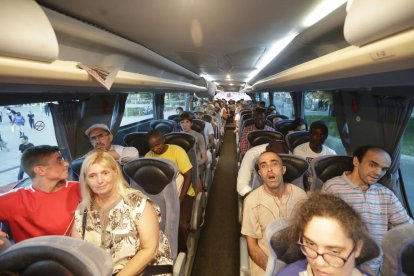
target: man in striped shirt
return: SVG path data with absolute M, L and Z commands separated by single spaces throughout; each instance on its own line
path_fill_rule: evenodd
M 363 146 L 355 150 L 353 157 L 353 163 L 354 167 L 351 172 L 344 172 L 342 176 L 335 177 L 325 182 L 322 188 L 322 192 L 331 193 L 340 197 L 355 209 L 359 213 L 366 224 L 370 233 L 380 246 L 384 235 L 390 228 L 402 224 L 413 223 L 413 220 L 410 218 L 405 209 L 392 191 L 377 182 L 387 171 L 391 163 L 391 157 L 386 151 L 378 147 L 370 146 Z M 373 270 L 374 274 L 378 274 L 382 261 L 382 252 L 381 256 L 368 262 L 367 265 Z

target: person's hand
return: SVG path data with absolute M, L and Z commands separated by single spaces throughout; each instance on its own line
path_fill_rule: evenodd
M 5 243 L 4 242 L 1 238 L 7 238 L 7 234 L 4 232 L 0 231 L 0 246 L 1 246 Z

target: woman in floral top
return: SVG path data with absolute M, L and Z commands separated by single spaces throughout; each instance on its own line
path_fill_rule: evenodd
M 159 228 L 159 209 L 144 195 L 139 191 L 129 188 L 116 161 L 107 152 L 96 152 L 86 157 L 82 166 L 80 180 L 82 192 L 82 199 L 75 214 L 75 221 L 72 236 L 84 239 L 99 246 L 111 254 L 114 264 L 113 273 L 119 275 L 134 275 L 141 274 L 148 266 L 161 268 L 165 275 L 172 272 L 172 260 L 170 247 L 167 238 Z

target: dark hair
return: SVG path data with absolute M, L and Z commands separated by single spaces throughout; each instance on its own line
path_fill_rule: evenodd
M 21 136 L 22 139 L 28 140 L 28 137 L 25 135 Z
M 310 132 L 314 129 L 318 128 L 324 131 L 324 133 L 328 135 L 328 128 L 326 122 L 322 120 L 317 120 L 319 121 L 315 121 L 311 123 L 309 130 Z
M 183 111 L 183 108 L 179 106 L 180 107 L 176 107 L 176 110 L 180 110 Z
M 58 147 L 56 146 L 44 145 L 40 145 L 38 146 L 30 147 L 24 151 L 21 157 L 21 164 L 23 168 L 24 172 L 28 174 L 31 179 L 35 176 L 33 169 L 35 166 L 42 165 L 44 166 L 47 165 L 48 157 L 52 155 L 53 153 L 58 152 L 60 151 Z
M 180 122 L 184 120 L 190 120 L 188 121 L 193 122 L 193 115 L 191 113 L 187 112 L 183 112 L 180 116 L 179 120 Z
M 372 151 L 383 152 L 387 154 L 391 157 L 391 156 L 387 151 L 380 147 L 376 146 L 369 145 L 366 145 L 356 148 L 353 154 L 353 157 L 357 157 L 358 161 L 361 162 L 367 151 L 372 150 Z
M 375 241 L 370 236 L 367 228 L 365 224 L 358 213 L 349 205 L 345 201 L 338 197 L 330 194 L 319 193 L 315 192 L 295 210 L 295 213 L 292 219 L 292 225 L 289 234 L 289 239 L 292 244 L 296 243 L 302 236 L 305 228 L 312 219 L 314 217 L 326 217 L 334 219 L 339 223 L 344 231 L 355 244 L 360 241 L 364 241 L 364 245 L 360 255 L 355 261 L 358 265 L 379 255 L 379 248 Z

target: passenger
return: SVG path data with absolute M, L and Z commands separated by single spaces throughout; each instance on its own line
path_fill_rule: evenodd
M 58 147 L 43 145 L 29 148 L 22 154 L 21 163 L 25 172 L 28 174 L 33 184 L 29 187 L 16 189 L 4 194 L 0 195 L 0 220 L 8 225 L 10 229 L 15 243 L 29 238 L 46 235 L 62 235 L 69 236 L 73 224 L 74 212 L 80 200 L 80 188 L 78 182 L 71 182 L 67 181 L 69 164 L 62 158 Z
M 281 140 L 273 140 L 269 143 L 259 145 L 252 148 L 247 151 L 242 161 L 238 172 L 237 183 L 237 190 L 240 196 L 245 197 L 252 189 L 252 177 L 254 174 L 255 164 L 257 160 L 261 153 L 265 151 L 271 151 L 271 152 L 288 154 L 289 150 L 285 142 Z
M 112 145 L 113 136 L 107 125 L 103 124 L 94 124 L 85 131 L 85 135 L 88 137 L 90 142 L 93 147 L 93 150 L 86 154 L 88 155 L 96 151 L 103 151 L 107 152 L 117 161 L 122 165 L 139 157 L 139 151 L 134 147 L 125 147 L 118 145 Z
M 307 275 L 311 276 L 322 275 L 354 276 L 361 275 L 371 275 L 358 266 L 363 262 L 379 255 L 379 249 L 368 233 L 366 226 L 362 221 L 357 212 L 341 199 L 335 196 L 326 194 L 314 193 L 297 210 L 293 217 L 288 243 L 295 244 L 296 242 L 307 259 L 298 261 L 287 266 L 277 273 L 277 276 Z
M 293 155 L 295 155 L 306 159 L 309 164 L 314 158 L 322 156 L 331 155 L 336 155 L 336 152 L 332 149 L 324 145 L 324 143 L 328 136 L 328 128 L 325 122 L 321 120 L 312 123 L 310 127 L 309 136 L 309 142 L 299 145 L 293 149 Z M 309 190 L 312 184 L 312 173 L 310 169 L 306 172 L 305 184 L 306 190 Z
M 191 129 L 191 128 L 193 121 L 193 117 L 190 113 L 186 112 L 185 112 L 180 115 L 180 125 L 183 131 L 184 132 L 191 135 L 195 138 L 196 142 L 196 148 L 197 162 L 199 169 L 199 174 L 202 175 L 202 174 L 205 170 L 205 164 L 207 160 L 206 146 L 204 142 L 204 138 L 203 135 Z
M 279 218 L 286 217 L 290 217 L 297 202 L 306 199 L 306 192 L 294 185 L 288 183 L 284 183 L 283 178 L 286 168 L 277 154 L 273 152 L 263 152 L 260 156 L 257 162 L 259 175 L 263 180 L 264 184 L 253 191 L 245 198 L 244 202 L 243 219 L 241 233 L 246 236 L 248 250 L 250 258 L 250 265 L 251 275 L 263 275 L 266 268 L 269 252 L 266 242 L 265 231 L 267 225 L 271 222 Z
M 356 149 L 353 155 L 353 163 L 354 167 L 351 172 L 344 172 L 342 176 L 335 177 L 325 182 L 322 188 L 323 192 L 331 193 L 340 197 L 353 207 L 359 213 L 366 224 L 371 235 L 380 246 L 385 233 L 391 228 L 401 224 L 414 223 L 400 202 L 393 192 L 379 183 L 376 182 L 383 177 L 389 168 L 391 163 L 391 157 L 384 149 L 373 146 L 363 146 Z M 372 260 L 369 264 L 375 274 L 378 274 L 382 261 L 382 255 L 378 258 Z
M 21 145 L 20 143 L 19 148 L 20 154 L 23 154 L 24 151 L 29 148 L 35 146 L 31 143 L 29 143 L 29 140 L 27 136 L 22 136 L 21 139 Z M 18 181 L 23 179 L 24 171 L 22 165 L 20 165 L 20 168 L 18 173 L 18 177 L 17 179 Z
M 249 132 L 256 130 L 266 130 L 273 131 L 275 130 L 271 127 L 266 125 L 266 122 L 265 109 L 260 108 L 256 108 L 254 114 L 254 124 L 247 126 L 242 129 L 242 133 L 240 139 L 239 153 L 241 158 L 246 153 L 249 148 L 248 141 L 247 137 Z
M 194 110 L 194 114 L 197 119 L 202 120 L 205 124 L 204 130 L 203 131 L 204 139 L 207 144 L 207 149 L 215 148 L 214 147 L 214 130 L 212 124 L 207 121 L 205 121 L 203 117 L 205 114 L 203 108 L 199 107 L 196 107 Z
M 172 265 L 171 251 L 167 238 L 159 228 L 159 210 L 147 197 L 137 190 L 130 188 L 124 178 L 119 165 L 109 153 L 98 151 L 87 156 L 82 165 L 80 179 L 82 194 L 82 200 L 75 213 L 75 219 L 72 236 L 86 240 L 106 250 L 112 257 L 114 265 L 112 274 L 123 275 L 136 275 L 147 269 L 148 275 L 152 275 L 150 269 L 157 265 Z M 172 273 L 172 267 L 168 266 L 170 270 L 163 273 Z
M 176 108 L 176 112 L 178 115 L 182 115 L 180 114 L 184 112 L 184 111 L 182 107 L 178 107 Z
M 186 242 L 190 229 L 190 223 L 195 194 L 195 191 L 191 182 L 192 170 L 192 166 L 187 154 L 180 146 L 165 144 L 165 138 L 159 130 L 154 130 L 149 133 L 148 142 L 150 151 L 144 156 L 150 158 L 163 158 L 171 161 L 175 163 L 181 176 L 177 177 L 177 182 L 180 204 L 180 216 L 178 238 L 178 248 L 179 252 L 187 252 Z

